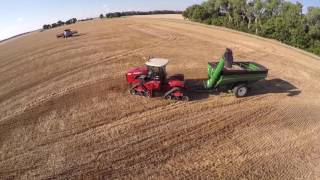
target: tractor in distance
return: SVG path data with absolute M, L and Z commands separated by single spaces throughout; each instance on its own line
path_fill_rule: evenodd
M 248 94 L 249 86 L 253 83 L 266 78 L 268 74 L 268 69 L 261 65 L 253 62 L 233 62 L 233 54 L 230 49 L 226 49 L 226 51 L 218 62 L 208 62 L 208 79 L 204 80 L 184 80 L 184 75 L 174 76 L 167 78 L 166 67 L 169 61 L 165 59 L 153 58 L 146 62 L 146 67 L 133 68 L 128 71 L 126 75 L 127 82 L 131 85 L 130 92 L 133 95 L 139 95 L 148 97 L 152 97 L 155 91 L 163 92 L 162 93 L 165 99 L 182 100 L 189 100 L 188 92 L 192 92 L 201 93 L 205 92 L 207 93 L 225 91 L 232 91 L 237 98 L 244 97 Z

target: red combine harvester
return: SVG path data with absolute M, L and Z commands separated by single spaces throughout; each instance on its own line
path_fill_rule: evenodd
M 188 101 L 189 97 L 185 95 L 184 90 L 185 89 L 184 84 L 184 78 L 182 77 L 174 76 L 167 78 L 166 67 L 169 61 L 167 59 L 155 58 L 151 58 L 146 63 L 146 67 L 133 68 L 128 71 L 126 75 L 127 82 L 131 85 L 130 94 L 134 95 L 138 95 L 148 97 L 152 97 L 155 91 L 163 93 L 165 98 L 168 99 Z

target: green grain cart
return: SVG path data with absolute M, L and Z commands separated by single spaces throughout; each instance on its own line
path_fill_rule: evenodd
M 253 62 L 233 62 L 233 57 L 231 49 L 227 49 L 224 55 L 219 62 L 208 62 L 208 79 L 203 81 L 195 81 L 190 80 L 185 82 L 187 87 L 192 90 L 196 92 L 203 91 L 228 91 L 232 90 L 232 91 L 236 97 L 243 97 L 247 95 L 248 91 L 248 87 L 253 83 L 266 78 L 268 74 L 268 69 L 261 65 Z

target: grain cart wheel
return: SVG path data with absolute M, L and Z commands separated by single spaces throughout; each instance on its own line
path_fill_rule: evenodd
M 248 91 L 248 87 L 244 84 L 241 84 L 233 88 L 233 92 L 234 94 L 237 98 L 244 97 L 247 95 Z

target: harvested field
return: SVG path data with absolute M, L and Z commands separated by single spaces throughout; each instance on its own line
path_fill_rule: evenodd
M 216 178 L 235 179 L 315 179 L 320 178 L 320 61 L 318 57 L 273 41 L 221 28 L 207 26 L 185 21 L 177 15 L 168 19 L 162 16 L 158 18 L 136 17 L 80 22 L 69 27 L 79 31 L 79 36 L 68 39 L 56 39 L 55 35 L 66 27 L 40 32 L 35 32 L 0 44 L 0 179 L 111 179 L 115 178 L 132 179 Z M 187 79 L 207 78 L 207 62 L 219 58 L 227 47 L 232 48 L 236 59 L 249 60 L 262 64 L 270 69 L 268 80 L 256 83 L 249 97 L 237 99 L 232 94 L 194 94 L 192 102 L 173 102 L 158 98 L 149 99 L 129 95 L 124 77 L 126 71 L 129 67 L 144 65 L 143 57 L 153 56 L 171 59 L 167 69 L 169 74 L 184 73 Z

